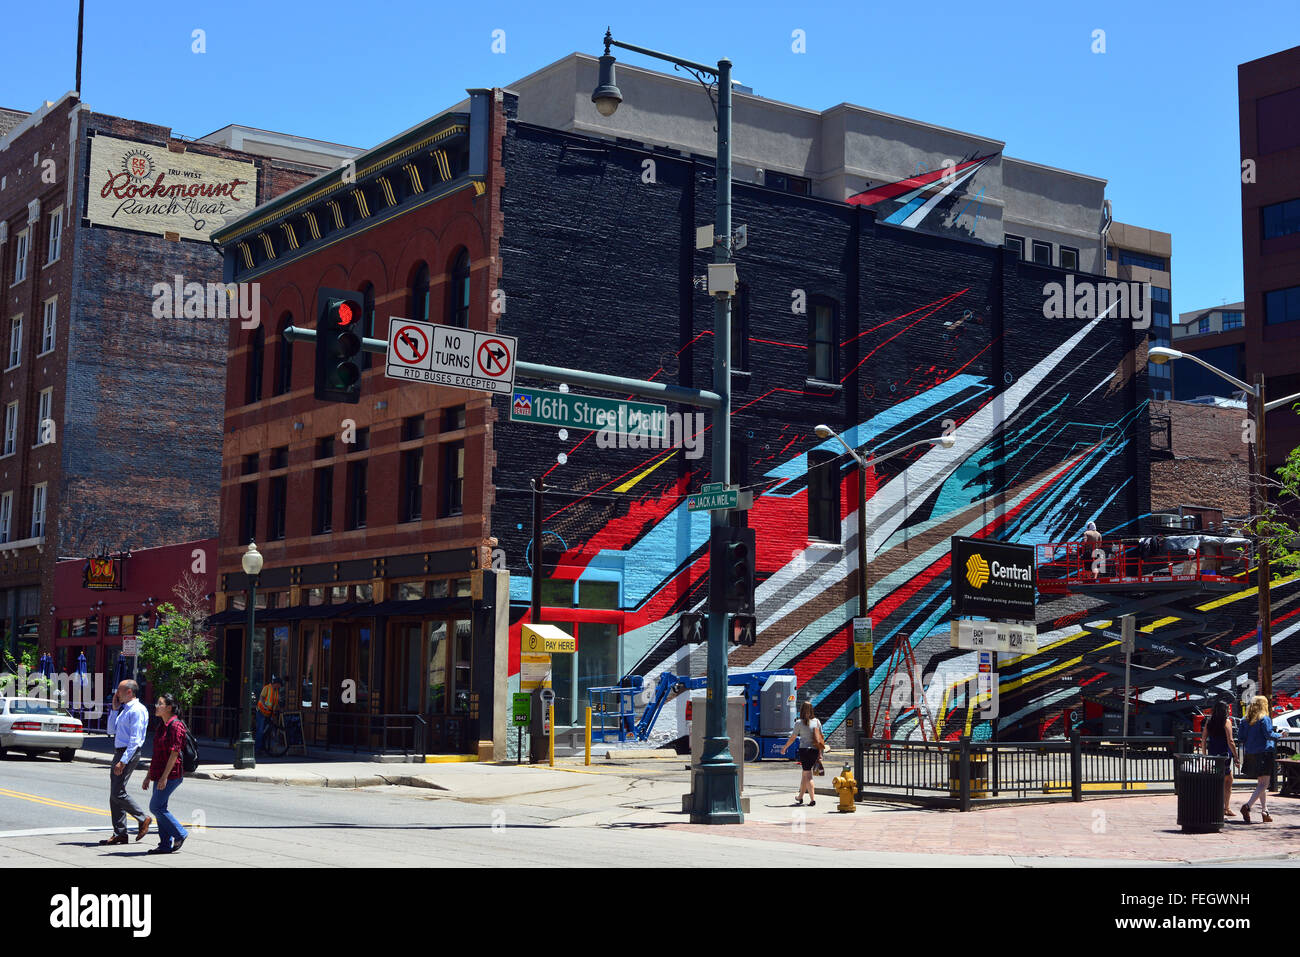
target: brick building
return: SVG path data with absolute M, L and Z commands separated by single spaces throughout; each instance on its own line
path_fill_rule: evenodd
M 1178 401 L 1158 401 L 1151 404 L 1152 421 L 1168 416 L 1171 455 L 1153 460 L 1151 466 L 1151 508 L 1153 512 L 1175 514 L 1190 507 L 1201 506 L 1222 510 L 1224 520 L 1243 519 L 1250 514 L 1250 446 L 1242 441 L 1242 424 L 1247 415 L 1245 403 L 1238 401 L 1223 400 L 1215 405 Z
M 1258 375 L 1264 375 L 1266 394 L 1270 400 L 1300 393 L 1300 46 L 1238 66 L 1238 86 L 1241 159 L 1253 167 L 1253 176 L 1242 175 L 1242 222 L 1245 331 L 1245 367 L 1254 386 Z M 1284 407 L 1268 414 L 1268 467 L 1271 474 L 1300 443 L 1300 417 Z
M 419 713 L 430 727 L 430 749 L 463 749 L 504 723 L 505 689 L 518 687 L 518 642 L 535 566 L 542 566 L 543 618 L 577 633 L 578 652 L 554 663 L 558 724 L 575 725 L 590 686 L 615 683 L 624 673 L 698 672 L 703 660 L 680 642 L 679 617 L 705 601 L 707 519 L 687 511 L 684 496 L 710 480 L 709 462 L 679 449 L 602 449 L 592 434 L 511 422 L 506 398 L 387 380 L 379 367 L 364 373 L 360 405 L 319 404 L 312 396 L 312 355 L 269 336 L 291 323 L 313 324 L 317 288 L 365 292 L 370 327 L 384 338 L 390 318 L 425 318 L 519 337 L 519 359 L 706 388 L 712 377 L 712 302 L 697 286 L 707 255 L 695 249 L 695 227 L 713 218 L 713 161 L 708 157 L 572 133 L 520 121 L 513 92 L 476 91 L 464 112 L 443 113 L 358 157 L 354 178 L 328 173 L 219 231 L 230 281 L 260 283 L 271 329 L 266 340 L 231 328 L 218 592 L 227 643 L 242 637 L 242 553 L 251 537 L 267 557 L 260 584 L 266 603 L 254 645 L 269 650 L 254 682 L 287 670 L 316 735 L 347 734 L 363 714 Z M 856 445 L 881 451 L 956 428 L 953 449 L 919 449 L 868 475 L 871 595 L 881 662 L 906 642 L 939 681 L 975 666 L 970 654 L 949 649 L 948 544 L 955 534 L 1034 542 L 1075 540 L 1089 519 L 1108 530 L 1135 529 L 1148 510 L 1144 341 L 1126 320 L 1045 320 L 1043 284 L 1064 280 L 1066 269 L 1029 261 L 1009 247 L 881 223 L 868 207 L 757 184 L 735 184 L 733 221 L 749 225 L 749 245 L 735 257 L 742 282 L 733 305 L 733 483 L 755 490 L 754 510 L 736 518 L 758 529 L 760 643 L 732 652 L 733 666 L 792 666 L 829 727 L 839 733 L 857 701 L 855 672 L 844 662 L 856 599 L 856 468 L 812 427 L 825 421 Z M 1039 627 L 1060 646 L 1029 666 L 1011 707 L 1008 729 L 1076 693 L 1078 645 L 1059 612 L 1044 608 Z M 547 482 L 541 556 L 531 554 L 531 477 Z M 354 677 L 369 690 L 365 704 L 342 695 L 339 678 Z M 668 737 L 680 732 L 680 714 L 660 718 Z M 486 569 L 493 548 L 509 580 Z M 500 641 L 508 607 L 509 658 Z M 881 666 L 872 690 L 893 676 Z
M 255 684 L 274 674 L 289 675 L 288 702 L 302 711 L 309 744 L 348 742 L 373 715 L 394 715 L 390 744 L 415 747 L 414 726 L 400 715 L 423 714 L 428 722 L 422 746 L 434 751 L 472 751 L 481 737 L 505 751 L 505 620 L 497 621 L 496 577 L 481 560 L 492 493 L 489 475 L 491 403 L 480 393 L 388 380 L 379 361 L 363 375 L 363 401 L 356 405 L 321 404 L 313 398 L 313 350 L 287 344 L 280 333 L 290 325 L 314 326 L 318 287 L 346 289 L 364 293 L 366 333 L 386 337 L 390 315 L 487 329 L 489 291 L 498 286 L 499 166 L 488 167 L 489 132 L 502 124 L 485 90 L 469 113 L 445 113 L 357 157 L 355 172 L 335 171 L 294 190 L 216 234 L 227 251 L 227 278 L 260 284 L 266 330 L 230 328 L 221 503 L 219 608 L 225 646 L 237 650 L 244 640 L 245 582 L 239 558 L 253 539 L 266 559 L 260 580 L 258 621 L 271 623 L 255 629 Z M 342 693 L 349 678 L 362 690 L 354 697 Z
M 215 539 L 208 539 L 135 550 L 128 554 L 111 555 L 92 568 L 89 558 L 65 559 L 56 564 L 53 594 L 54 639 L 52 651 L 55 670 L 71 674 L 77 670 L 79 656 L 85 655 L 86 674 L 102 673 L 110 695 L 124 640 L 156 624 L 159 605 L 179 602 L 175 590 L 188 577 L 198 598 L 209 600 L 215 591 Z
M 0 323 L 5 408 L 0 461 L 0 637 L 38 636 L 47 649 L 54 635 L 54 565 L 59 556 L 84 557 L 102 546 L 139 548 L 212 536 L 216 527 L 226 330 L 223 322 L 208 315 L 213 297 L 197 296 L 204 308 L 170 307 L 172 284 L 218 282 L 222 265 L 206 239 L 214 225 L 321 172 L 321 161 L 286 160 L 176 138 L 168 127 L 95 113 L 72 92 L 28 114 L 5 110 L 7 129 L 0 138 Z

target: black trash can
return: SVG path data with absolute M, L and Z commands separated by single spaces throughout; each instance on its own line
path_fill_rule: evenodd
M 1177 800 L 1177 823 L 1185 833 L 1217 833 L 1223 825 L 1224 776 L 1228 773 L 1230 759 L 1226 756 L 1214 756 L 1198 754 L 1174 754 L 1174 781 Z

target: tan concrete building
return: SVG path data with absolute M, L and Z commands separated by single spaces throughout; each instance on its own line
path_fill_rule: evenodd
M 1112 221 L 1105 233 L 1104 243 L 1106 250 L 1105 275 L 1122 280 L 1151 283 L 1151 326 L 1149 330 L 1149 345 L 1171 346 L 1172 311 L 1171 294 L 1172 284 L 1171 263 L 1172 243 L 1171 234 L 1159 231 Z M 1148 365 L 1152 399 L 1173 399 L 1170 365 L 1153 363 Z M 1109 200 L 1105 206 L 1109 213 Z

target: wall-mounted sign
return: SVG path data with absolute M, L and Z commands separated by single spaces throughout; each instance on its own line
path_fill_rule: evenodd
M 123 590 L 121 560 L 110 557 L 93 557 L 88 559 L 83 567 L 83 587 L 92 590 Z
M 1036 571 L 1033 546 L 1009 544 L 982 539 L 954 537 L 952 541 L 951 562 L 951 587 L 954 612 L 959 616 L 983 616 L 996 619 L 1035 620 Z
M 89 182 L 86 216 L 93 224 L 113 226 L 161 235 L 171 232 L 188 239 L 207 240 L 213 231 L 254 209 L 257 204 L 257 167 L 250 163 L 192 152 L 176 153 L 164 147 L 98 135 L 91 138 Z

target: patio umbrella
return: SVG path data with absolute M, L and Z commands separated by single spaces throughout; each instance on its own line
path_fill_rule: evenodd
M 78 703 L 80 706 L 76 710 L 81 711 L 85 710 L 86 689 L 88 685 L 87 666 L 87 661 L 84 652 L 79 653 L 78 658 L 77 669 L 78 683 L 80 690 L 78 697 Z

